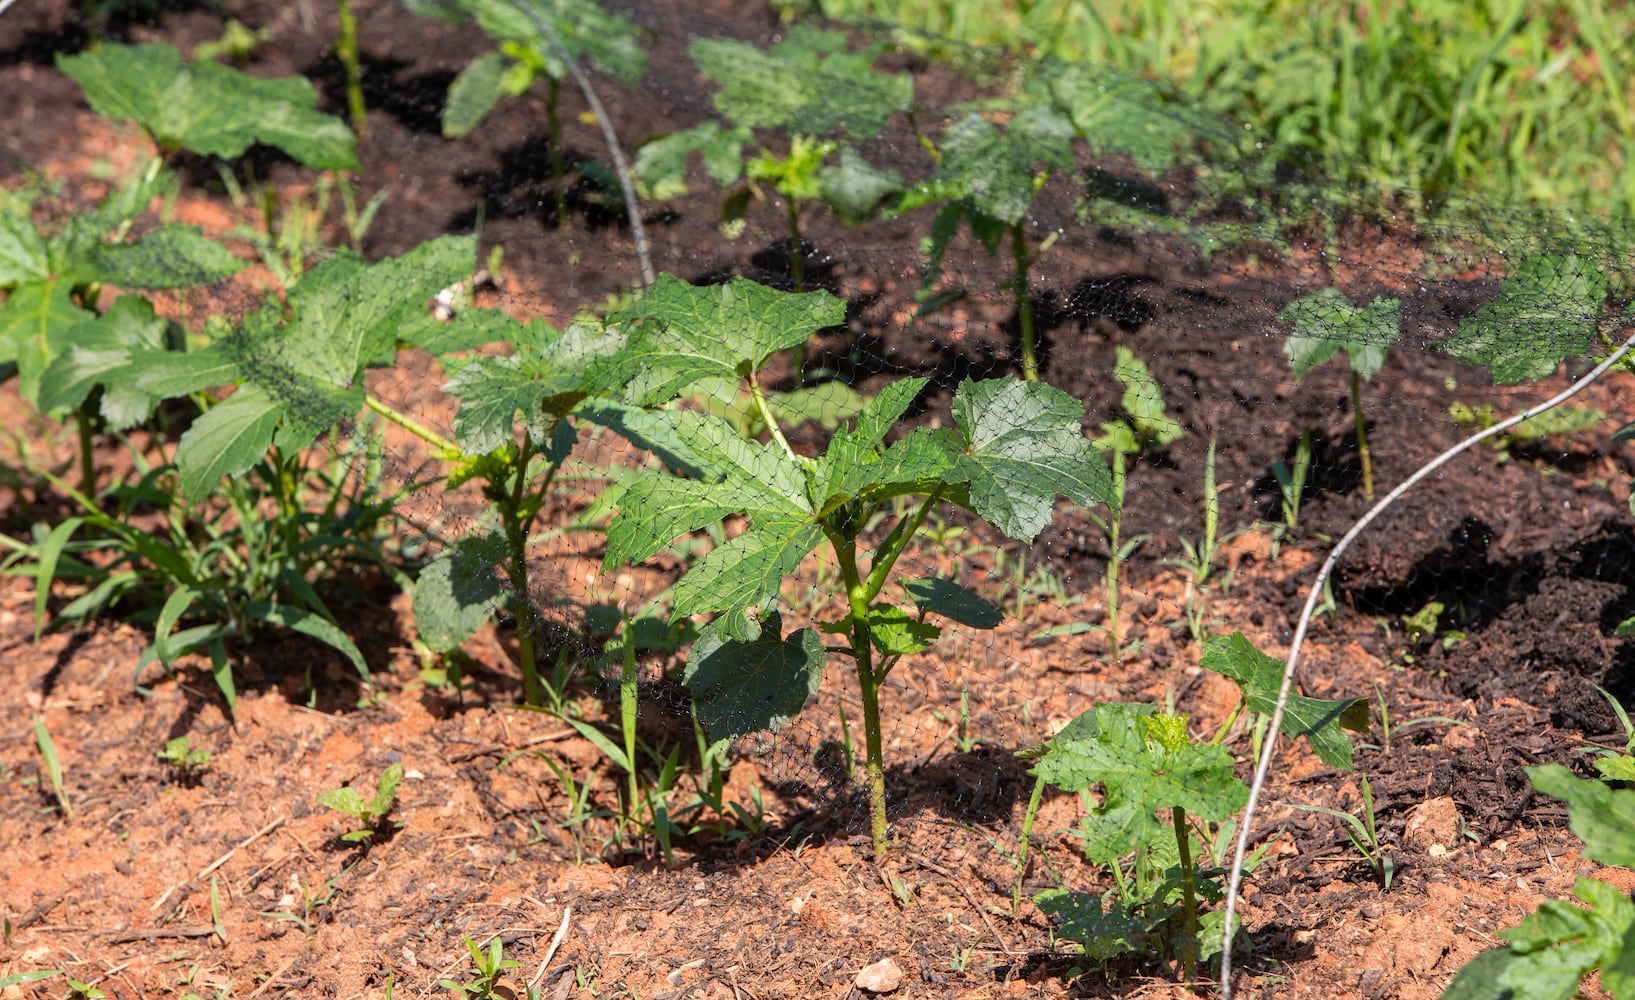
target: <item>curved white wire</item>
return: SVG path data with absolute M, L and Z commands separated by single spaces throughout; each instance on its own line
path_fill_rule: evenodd
M 1310 624 L 1327 580 L 1343 553 L 1368 525 L 1412 487 L 1465 450 L 1565 401 L 1592 384 L 1635 347 L 1635 333 L 1626 342 L 1583 378 L 1545 402 L 1529 408 L 1462 441 L 1431 460 L 1374 505 L 1336 544 L 1317 573 L 1291 643 L 1274 711 L 1268 726 L 1269 737 L 1264 743 L 1237 836 L 1226 899 L 1220 969 L 1221 1000 L 1231 1000 L 1231 958 L 1234 917 L 1254 814 L 1275 750 L 1277 737 L 1292 688 L 1295 669 Z

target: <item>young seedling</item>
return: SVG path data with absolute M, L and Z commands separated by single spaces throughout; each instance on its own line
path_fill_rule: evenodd
M 1292 464 L 1279 461 L 1273 464 L 1273 475 L 1279 489 L 1280 499 L 1281 523 L 1273 525 L 1271 556 L 1276 559 L 1282 541 L 1298 532 L 1300 510 L 1309 478 L 1313 455 L 1311 431 L 1303 432 L 1296 446 Z
M 1259 652 L 1239 633 L 1209 639 L 1199 664 L 1237 681 L 1242 699 L 1211 740 L 1197 742 L 1187 734 L 1187 718 L 1148 704 L 1106 703 L 1079 716 L 1047 743 L 1020 753 L 1035 760 L 1036 789 L 1024 821 L 1023 852 L 1017 868 L 1025 871 L 1027 840 L 1045 784 L 1080 793 L 1099 783 L 1104 791 L 1076 832 L 1089 861 L 1108 866 L 1116 887 L 1100 897 L 1054 889 L 1036 898 L 1039 908 L 1063 921 L 1057 933 L 1080 942 L 1086 954 L 1103 961 L 1125 952 L 1156 952 L 1173 961 L 1184 980 L 1192 981 L 1197 964 L 1219 948 L 1224 928 L 1221 912 L 1200 913 L 1200 901 L 1213 902 L 1221 897 L 1220 868 L 1204 869 L 1204 858 L 1220 863 L 1232 832 L 1230 818 L 1247 800 L 1248 787 L 1233 774 L 1234 760 L 1222 743 L 1242 712 L 1268 712 L 1276 698 L 1282 664 Z M 1351 744 L 1342 729 L 1357 727 L 1359 702 L 1295 697 L 1282 727 L 1285 735 L 1304 736 L 1319 758 L 1336 767 L 1351 767 Z
M 1049 522 L 1058 493 L 1084 504 L 1112 502 L 1113 491 L 1106 467 L 1080 429 L 1082 404 L 1046 385 L 1005 380 L 963 383 L 952 400 L 954 426 L 936 431 L 916 427 L 887 447 L 885 438 L 927 382 L 908 378 L 885 387 L 851 428 L 836 432 L 821 458 L 800 457 L 790 446 L 760 384 L 760 371 L 773 354 L 801 343 L 813 330 L 841 321 L 845 305 L 826 293 L 788 294 L 739 279 L 718 288 L 696 288 L 666 277 L 616 320 L 630 325 L 631 346 L 616 362 L 632 405 L 665 403 L 704 375 L 742 378 L 763 410 L 772 442 L 746 442 L 721 419 L 689 410 L 647 411 L 643 423 L 620 428 L 690 478 L 651 472 L 627 483 L 608 531 L 605 569 L 644 560 L 681 535 L 738 514 L 747 517 L 747 528 L 690 568 L 673 587 L 672 618 L 715 613 L 692 650 L 683 674 L 703 723 L 716 739 L 776 728 L 800 711 L 821 682 L 827 653 L 851 657 L 861 693 L 873 847 L 882 855 L 888 846 L 880 689 L 896 662 L 930 647 L 942 630 L 927 619 L 932 613 L 972 627 L 992 628 L 1001 620 L 996 608 L 949 580 L 894 580 L 893 570 L 932 510 L 945 503 L 966 508 L 1011 537 L 1030 542 Z M 799 629 L 785 636 L 777 606 L 782 583 L 819 546 L 838 564 L 846 595 L 841 616 L 820 626 L 845 644 L 827 647 L 817 630 Z M 891 523 L 897 497 L 921 498 L 865 556 L 863 531 L 880 517 Z
M 1370 784 L 1365 776 L 1360 778 L 1362 813 L 1360 817 L 1351 813 L 1320 806 L 1295 803 L 1283 803 L 1293 808 L 1330 815 L 1345 823 L 1344 831 L 1363 862 L 1374 875 L 1383 890 L 1389 890 L 1395 874 L 1395 864 L 1389 852 L 1389 848 L 1380 838 L 1376 819 L 1374 800 Z
M 624 14 L 604 9 L 596 0 L 556 0 L 550 3 L 529 2 L 527 12 L 507 0 L 415 0 L 410 7 L 454 21 L 472 21 L 499 44 L 499 50 L 478 57 L 458 74 L 450 88 L 442 125 L 445 137 L 465 137 L 487 117 L 502 96 L 526 94 L 541 77 L 546 81 L 545 109 L 551 162 L 550 177 L 555 200 L 555 224 L 562 229 L 568 225 L 567 163 L 560 120 L 560 94 L 563 81 L 569 76 L 569 68 L 535 18 L 543 19 L 572 59 L 584 58 L 625 85 L 634 87 L 646 73 L 647 59 L 641 31 Z M 589 172 L 581 165 L 581 178 Z
M 340 836 L 344 842 L 367 845 L 379 840 L 401 824 L 389 824 L 387 819 L 396 801 L 396 790 L 403 777 L 403 766 L 394 762 L 385 769 L 372 798 L 365 800 L 356 789 L 349 785 L 320 792 L 317 803 L 353 819 L 360 825 Z
M 61 764 L 52 738 L 43 720 L 38 714 L 32 718 L 36 745 L 44 767 L 44 776 L 60 811 L 64 819 L 72 819 L 73 809 L 64 785 Z
M 1278 313 L 1278 321 L 1293 324 L 1296 332 L 1286 339 L 1284 347 L 1297 380 L 1342 351 L 1346 352 L 1351 367 L 1350 394 L 1355 435 L 1361 462 L 1365 500 L 1374 500 L 1372 463 L 1361 399 L 1361 383 L 1370 379 L 1384 365 L 1389 347 L 1401 338 L 1401 309 L 1399 300 L 1377 298 L 1361 306 L 1354 305 L 1338 289 L 1328 288 L 1289 303 Z
M 503 957 L 503 944 L 500 936 L 496 934 L 488 941 L 486 949 L 467 936 L 463 939 L 472 960 L 472 967 L 465 982 L 459 982 L 448 979 L 440 979 L 437 984 L 454 992 L 456 996 L 470 1000 L 489 1000 L 515 995 L 514 991 L 502 986 L 499 981 L 506 971 L 520 967 L 521 962 Z
M 204 770 L 208 769 L 211 755 L 209 750 L 191 747 L 189 737 L 182 736 L 168 741 L 164 749 L 157 752 L 158 759 L 170 767 L 175 774 L 179 783 L 185 786 L 195 784 Z
M 1581 747 L 1580 751 L 1594 756 L 1593 764 L 1604 782 L 1635 782 L 1635 727 L 1623 705 L 1609 692 L 1603 688 L 1598 688 L 1616 716 L 1624 732 L 1625 742 L 1621 749 L 1591 746 Z

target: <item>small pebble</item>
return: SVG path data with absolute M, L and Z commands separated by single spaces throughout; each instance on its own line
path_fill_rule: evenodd
M 856 987 L 865 991 L 878 994 L 892 992 L 900 986 L 903 978 L 903 971 L 892 959 L 886 958 L 868 966 L 859 971 L 854 981 Z

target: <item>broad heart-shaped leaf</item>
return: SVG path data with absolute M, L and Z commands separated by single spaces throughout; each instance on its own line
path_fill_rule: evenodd
M 1343 730 L 1366 731 L 1369 719 L 1366 701 L 1359 699 L 1327 700 L 1309 698 L 1290 693 L 1280 731 L 1291 738 L 1305 737 L 1318 758 L 1332 766 L 1352 770 L 1352 748 L 1350 739 Z M 1237 682 L 1250 711 L 1268 716 L 1274 709 L 1285 663 L 1261 652 L 1239 631 L 1227 636 L 1212 636 L 1206 642 L 1200 665 Z
M 697 287 L 666 274 L 631 306 L 609 318 L 611 324 L 635 323 L 628 350 L 608 372 L 628 379 L 626 392 L 633 402 L 643 405 L 668 401 L 698 379 L 709 376 L 738 379 L 761 367 L 772 353 L 801 344 L 815 331 L 845 322 L 845 302 L 826 292 L 786 293 L 737 276 L 725 285 Z
M 700 152 L 706 174 L 719 186 L 726 187 L 738 181 L 744 175 L 743 146 L 753 139 L 752 130 L 742 125 L 726 128 L 716 121 L 707 121 L 695 126 L 644 142 L 636 151 L 633 166 L 638 192 L 642 197 L 654 200 L 667 200 L 684 196 L 688 193 L 688 156 L 693 152 Z
M 552 78 L 563 79 L 568 71 L 535 19 L 545 21 L 565 49 L 575 58 L 586 58 L 626 86 L 635 86 L 647 70 L 647 56 L 641 31 L 625 14 L 606 9 L 595 0 L 459 0 L 443 6 L 455 8 L 475 21 L 483 31 L 496 40 L 525 43 L 532 48 Z
M 73 344 L 51 362 L 40 381 L 38 405 L 43 412 L 78 407 L 99 384 L 104 390 L 100 403 L 100 414 L 113 429 L 127 429 L 149 418 L 159 397 L 137 387 L 134 380 L 138 369 L 132 363 L 133 356 L 161 356 L 166 352 L 169 322 L 156 316 L 151 303 L 140 295 L 119 296 L 104 315 L 74 328 L 68 335 Z
M 1181 808 L 1208 821 L 1222 820 L 1238 811 L 1247 800 L 1248 787 L 1233 775 L 1233 757 L 1223 746 L 1187 744 L 1169 749 L 1148 737 L 1148 717 L 1155 713 L 1152 706 L 1107 702 L 1095 708 L 1096 731 L 1093 736 L 1064 740 L 1059 733 L 1033 771 L 1041 779 L 1066 791 L 1080 791 L 1100 782 L 1107 787 L 1103 810 L 1127 805 L 1146 815 L 1160 808 Z
M 413 604 L 416 629 L 420 639 L 435 652 L 444 653 L 456 649 L 490 618 L 505 594 L 498 569 L 507 557 L 507 546 L 502 533 L 492 531 L 482 534 L 461 537 L 421 571 L 415 583 Z
M 1003 622 L 1003 614 L 999 608 L 979 595 L 952 581 L 938 578 L 923 579 L 906 579 L 899 582 L 922 613 L 937 614 L 973 628 L 993 629 Z
M 506 356 L 483 356 L 464 362 L 444 361 L 455 370 L 443 389 L 461 401 L 454 425 L 459 446 L 470 455 L 488 454 L 513 438 L 515 418 L 521 412 L 536 443 L 545 444 L 552 426 L 586 397 L 585 379 L 593 362 L 618 352 L 624 345 L 624 336 L 616 330 L 604 330 L 590 323 L 576 323 L 559 336 L 538 319 L 528 325 L 534 332 L 517 335 L 529 342 L 518 346 L 518 353 Z
M 1137 919 L 1120 903 L 1116 889 L 1099 896 L 1089 893 L 1052 889 L 1033 897 L 1041 912 L 1062 921 L 1055 934 L 1079 944 L 1084 954 L 1103 962 L 1124 954 L 1147 950 L 1148 935 L 1144 922 Z
M 1296 331 L 1285 340 L 1284 348 L 1295 376 L 1299 379 L 1343 350 L 1347 353 L 1352 370 L 1367 380 L 1383 366 L 1390 346 L 1399 340 L 1401 333 L 1401 307 L 1398 299 L 1376 298 L 1360 306 L 1354 304 L 1337 288 L 1325 288 L 1315 293 L 1292 301 L 1278 313 L 1277 320 L 1294 325 Z
M 844 146 L 839 150 L 838 164 L 823 168 L 819 175 L 820 192 L 823 199 L 847 225 L 859 225 L 886 200 L 901 193 L 905 189 L 901 177 L 895 170 L 877 168 L 870 164 L 852 147 Z
M 1583 351 L 1596 330 L 1596 317 L 1604 306 L 1608 280 L 1590 261 L 1575 256 L 1545 255 L 1525 258 L 1502 286 L 1498 295 L 1462 322 L 1457 332 L 1438 346 L 1466 363 L 1488 366 L 1495 382 L 1502 383 L 1541 378 L 1554 373 L 1564 358 Z
M 73 330 L 94 318 L 94 314 L 77 306 L 72 299 L 67 283 L 60 280 L 29 281 L 14 289 L 0 307 L 0 364 L 11 362 L 17 365 L 20 393 L 25 400 L 37 402 L 41 377 Z
M 1152 82 L 1103 64 L 1045 59 L 1036 70 L 1032 89 L 1046 92 L 1053 103 L 1071 117 L 1072 124 L 1094 152 L 1124 154 L 1149 173 L 1160 174 L 1175 162 L 1181 148 L 1199 133 L 1216 138 L 1230 134 L 1218 118 L 1166 98 Z
M 245 472 L 264 456 L 271 444 L 285 408 L 283 402 L 254 384 L 247 384 L 197 419 L 181 437 L 176 454 L 183 495 L 193 501 L 200 501 L 210 493 L 223 477 Z
M 925 185 L 909 193 L 900 209 L 924 202 L 926 197 L 963 199 L 981 215 L 1010 226 L 1023 221 L 1036 193 L 1040 168 L 1070 170 L 1074 165 L 1072 123 L 1053 109 L 1039 104 L 1016 115 L 1003 130 L 974 112 L 953 122 L 941 135 L 942 166 Z
M 819 635 L 807 628 L 782 636 L 780 615 L 773 611 L 764 617 L 760 636 L 753 641 L 738 641 L 708 630 L 693 646 L 682 676 L 692 696 L 700 719 L 713 739 L 723 739 L 778 728 L 799 712 L 820 687 L 826 655 Z
M 1580 779 L 1560 764 L 1526 768 L 1533 787 L 1539 791 L 1567 801 L 1571 829 L 1585 844 L 1583 854 L 1605 864 L 1635 868 L 1635 790 L 1613 788 L 1600 781 Z
M 839 131 L 859 140 L 877 137 L 891 113 L 907 109 L 913 102 L 912 79 L 908 74 L 875 73 L 871 67 L 880 49 L 846 52 L 847 35 L 799 24 L 789 30 L 784 40 L 765 52 L 743 42 L 714 38 L 696 39 L 687 50 L 702 70 L 724 88 L 712 98 L 717 109 L 734 123 L 757 128 L 781 129 L 792 135 L 826 136 Z
M 1010 537 L 1030 543 L 1050 521 L 1056 496 L 1061 494 L 1084 506 L 1099 503 L 1114 507 L 1118 502 L 1108 467 L 1079 427 L 1084 406 L 1072 397 L 1044 383 L 997 379 L 978 382 L 963 381 L 951 405 L 959 432 L 939 432 L 955 457 L 952 467 L 942 475 L 946 484 L 965 487 L 963 503 Z
M 344 170 L 357 168 L 354 134 L 341 119 L 316 111 L 317 95 L 305 78 L 261 79 L 209 61 L 184 65 L 176 48 L 160 44 L 130 46 L 106 44 L 82 54 L 57 57 L 57 67 L 80 83 L 93 110 L 105 116 L 136 121 L 165 149 L 184 148 L 197 153 L 228 158 L 240 156 L 255 142 L 277 147 L 306 165 L 321 169 Z

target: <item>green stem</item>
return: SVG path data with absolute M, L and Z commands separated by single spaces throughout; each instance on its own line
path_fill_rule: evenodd
M 527 481 L 527 473 L 532 450 L 531 436 L 525 431 L 511 489 L 499 498 L 496 507 L 502 520 L 509 550 L 508 575 L 512 591 L 513 611 L 518 623 L 518 655 L 523 676 L 525 704 L 541 705 L 541 690 L 534 640 L 538 627 L 539 619 L 531 598 L 528 566 L 526 558 L 527 537 L 535 514 L 523 515 Z M 558 467 L 548 464 L 540 487 L 541 495 L 548 490 Z
M 349 108 L 354 132 L 360 139 L 367 134 L 366 110 L 361 82 L 361 63 L 358 46 L 356 19 L 351 9 L 350 0 L 337 0 L 340 25 L 340 37 L 336 44 L 336 52 L 343 66 Z
M 95 418 L 82 406 L 75 409 L 75 415 L 78 438 L 80 467 L 83 492 L 88 496 L 96 496 L 95 471 L 92 424 Z
M 876 858 L 883 857 L 888 847 L 882 739 L 878 693 L 881 679 L 873 668 L 871 631 L 869 624 L 869 607 L 872 597 L 857 568 L 855 540 L 830 533 L 829 538 L 835 550 L 848 597 L 852 630 L 851 647 L 862 698 L 866 749 L 866 771 L 870 801 L 872 844 Z
M 440 452 L 439 457 L 451 460 L 459 457 L 464 453 L 457 443 L 439 434 L 413 418 L 398 411 L 371 395 L 365 395 L 365 406 L 430 444 Z
M 1198 936 L 1198 919 L 1196 895 L 1195 872 L 1192 864 L 1190 839 L 1185 810 L 1178 806 L 1172 808 L 1172 818 L 1178 849 L 1178 856 L 1182 879 L 1183 928 L 1180 952 L 1183 980 L 1189 984 L 1193 982 L 1196 968 Z
M 910 518 L 899 521 L 876 552 L 870 572 L 864 583 L 870 603 L 882 591 L 894 565 L 943 494 L 943 488 L 939 487 L 927 496 L 925 500 Z
M 769 402 L 759 383 L 755 373 L 751 372 L 747 381 L 755 404 L 772 437 L 791 458 L 799 458 L 788 442 L 772 412 Z
M 803 244 L 799 222 L 800 208 L 795 198 L 785 194 L 786 215 L 790 241 L 789 252 L 789 263 L 793 289 L 797 294 L 807 291 Z M 804 366 L 806 345 L 804 341 L 794 347 L 791 357 L 793 384 L 796 389 L 804 386 Z
M 1013 886 L 1013 918 L 1019 907 L 1021 891 L 1026 872 L 1031 833 L 1042 799 L 1044 781 L 1042 777 L 1036 779 L 1022 826 L 1021 839 L 1016 865 L 1017 871 L 1017 879 Z
M 1012 249 L 1015 272 L 1013 280 L 1013 290 L 1017 302 L 1021 341 L 1023 377 L 1027 381 L 1037 381 L 1039 374 L 1035 350 L 1035 320 L 1028 279 L 1030 262 L 1027 250 L 1025 230 L 1021 222 L 1011 225 Z
M 1351 378 L 1351 401 L 1354 419 L 1355 433 L 1361 462 L 1365 500 L 1372 502 L 1374 498 L 1371 455 L 1365 431 L 1364 417 L 1360 399 L 1361 375 L 1353 370 Z
M 632 632 L 632 622 L 627 616 L 625 622 L 623 658 L 623 670 L 620 689 L 621 721 L 628 776 L 628 798 L 627 816 L 636 817 L 640 793 L 636 759 L 636 727 L 638 712 L 638 696 L 634 638 Z
M 1110 646 L 1114 662 L 1120 662 L 1122 649 L 1119 616 L 1120 538 L 1126 479 L 1124 453 L 1114 447 L 1112 451 L 1112 473 L 1115 497 L 1118 501 L 1118 507 L 1110 512 L 1106 524 L 1106 532 L 1109 544 L 1109 558 L 1105 579 L 1106 580 Z
M 566 191 L 564 186 L 565 164 L 560 120 L 559 101 L 561 81 L 553 77 L 548 81 L 547 114 L 551 153 L 552 181 L 555 193 L 556 209 L 556 224 L 558 229 L 566 229 L 568 222 Z

